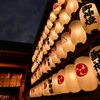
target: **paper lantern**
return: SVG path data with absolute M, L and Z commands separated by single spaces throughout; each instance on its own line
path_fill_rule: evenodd
M 57 0 L 57 2 L 60 6 L 61 5 L 65 3 L 65 0 Z
M 90 33 L 94 30 L 99 30 L 100 28 L 99 21 L 100 23 L 99 19 L 100 21 L 99 16 L 99 14 L 97 10 L 96 5 L 93 3 L 89 3 L 87 4 L 86 4 L 82 7 L 81 8 L 79 13 L 80 19 L 81 22 L 83 27 L 88 34 L 92 34 Z
M 43 95 L 46 96 L 54 95 L 54 93 L 52 87 L 52 78 L 49 78 L 45 80 L 43 84 L 44 84 L 43 90 L 44 88 L 43 92 Z
M 61 43 L 63 50 L 65 53 L 70 52 L 74 52 L 75 50 L 75 45 L 73 44 L 69 35 L 69 32 L 64 32 L 61 36 Z
M 43 70 L 42 72 L 43 68 L 42 70 L 42 64 L 40 64 L 37 70 L 39 70 L 39 72 L 40 78 L 43 74 Z
M 85 91 L 92 91 L 96 89 L 97 87 L 97 80 L 96 75 L 93 69 L 93 65 L 90 59 L 88 58 L 90 57 L 82 56 L 80 57 L 78 57 L 75 61 L 75 67 L 74 65 L 75 69 L 76 75 L 80 88 Z
M 57 81 L 58 83 L 58 87 L 61 93 L 69 93 L 69 91 L 67 85 L 65 81 L 65 76 L 66 78 L 65 74 L 65 70 L 63 69 L 62 69 L 58 71 Z
M 64 31 L 64 26 L 61 25 L 58 19 L 57 19 L 54 24 L 55 29 L 54 27 L 56 33 L 58 33 L 56 34 L 62 33 L 63 29 Z
M 49 34 L 49 30 L 46 24 L 44 27 L 44 32 L 45 34 Z
M 96 73 L 97 81 L 98 79 L 98 83 L 100 86 L 100 45 L 94 47 L 90 50 L 89 54 L 90 60 L 91 60 L 93 64 L 93 68 Z
M 67 0 L 64 5 L 65 8 L 67 13 L 71 18 L 73 12 L 74 13 L 75 13 L 79 7 L 77 0 Z
M 57 17 L 54 13 L 55 12 L 51 11 L 50 14 L 49 18 L 51 22 L 54 22 L 55 21 Z
M 69 25 L 69 32 L 71 40 L 74 45 L 78 45 L 76 44 L 80 43 L 84 44 L 86 42 L 87 36 L 86 38 L 86 33 L 82 26 L 80 21 L 79 20 L 76 20 L 72 21 Z
M 53 63 L 55 64 L 56 63 L 60 63 L 61 62 L 59 58 L 57 56 L 55 52 L 56 52 L 56 48 L 54 46 L 51 50 L 50 56 L 51 58 Z
M 45 40 L 43 45 L 44 49 L 48 51 L 49 49 L 50 51 L 50 48 L 49 43 L 51 42 L 48 43 L 49 40 Z
M 43 39 L 41 35 L 39 42 L 38 41 L 38 46 L 41 50 L 43 43 Z
M 36 78 L 36 73 L 32 74 L 31 80 L 31 84 L 35 83 L 37 79 Z
M 58 33 L 57 35 L 54 28 L 55 27 L 51 28 L 49 38 L 51 38 L 53 41 L 57 39 L 58 37 Z
M 69 91 L 69 92 L 76 93 L 80 91 L 81 90 L 77 80 L 74 68 L 74 64 L 68 64 L 70 65 L 66 65 L 65 68 L 65 80 L 67 87 Z
M 44 65 L 45 65 L 43 60 L 41 67 L 42 67 L 42 73 L 48 73 Z
M 31 97 L 35 97 L 35 89 L 33 88 L 31 88 L 29 92 L 29 96 Z
M 48 64 L 48 58 L 46 57 L 43 62 L 44 64 L 45 69 L 48 71 L 52 70 L 51 69 L 49 65 Z
M 58 74 L 56 73 L 52 75 L 52 88 L 55 94 L 61 94 L 61 93 L 58 87 L 58 82 L 57 78 Z
M 70 17 L 67 13 L 65 9 L 62 9 L 59 14 L 59 21 L 62 26 L 65 24 L 68 24 L 71 18 Z
M 43 40 L 45 40 L 47 37 L 47 35 L 43 30 L 42 35 Z
M 36 62 L 35 60 L 31 68 L 31 72 L 33 73 L 37 67 L 38 65 Z
M 59 14 L 60 10 L 62 9 L 60 5 L 57 3 L 56 2 L 53 6 L 53 11 L 55 15 Z
M 52 68 L 56 67 L 55 63 L 53 62 L 51 56 L 49 56 L 47 60 L 48 62 L 49 67 Z
M 38 59 L 40 65 L 41 60 L 42 62 L 43 56 L 43 51 L 41 50 L 38 56 Z
M 46 40 L 47 44 L 50 46 L 51 46 L 55 43 L 54 42 L 49 36 Z
M 67 58 L 67 53 L 63 51 L 62 45 L 61 44 L 61 40 L 58 40 L 56 43 L 56 47 L 55 52 L 57 56 L 59 59 L 63 58 Z
M 47 21 L 47 28 L 50 29 L 52 28 L 53 24 L 50 20 L 49 18 Z
M 32 62 L 34 62 L 36 57 L 34 53 L 32 57 Z

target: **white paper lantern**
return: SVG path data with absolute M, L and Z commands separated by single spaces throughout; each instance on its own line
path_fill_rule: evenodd
M 43 68 L 42 70 L 42 64 L 40 64 L 37 70 L 39 69 L 39 73 L 40 77 L 43 75 L 43 70 L 42 72 Z
M 65 76 L 66 78 L 65 74 L 65 70 L 63 69 L 62 69 L 58 71 L 57 81 L 58 83 L 58 87 L 61 93 L 69 93 L 69 91 L 67 85 L 65 81 Z
M 64 32 L 61 36 L 61 43 L 63 50 L 63 51 L 67 53 L 68 52 L 74 52 L 75 50 L 75 45 L 73 44 L 69 35 L 69 32 Z
M 93 64 L 93 68 L 96 73 L 97 81 L 98 79 L 98 83 L 100 86 L 100 45 L 94 47 L 90 50 L 89 54 L 90 60 L 91 60 Z
M 47 40 L 46 39 L 43 45 L 44 49 L 48 51 L 49 49 L 50 51 L 50 47 Z M 49 43 L 50 43 L 50 42 L 49 41 Z
M 56 73 L 52 75 L 52 88 L 55 94 L 61 94 L 61 93 L 58 87 L 58 82 L 57 78 L 58 74 Z
M 80 20 L 76 20 L 72 21 L 69 25 L 69 30 L 70 28 L 69 32 L 71 40 L 74 45 L 78 45 L 76 44 L 80 43 L 84 44 L 85 43 L 87 38 L 86 33 L 81 24 Z
M 51 46 L 55 43 L 54 42 L 49 36 L 46 41 L 49 46 Z
M 43 43 L 43 39 L 41 35 L 39 42 L 38 41 L 38 46 L 41 50 Z
M 36 61 L 35 60 L 31 68 L 31 72 L 33 73 L 37 67 L 38 65 Z
M 85 30 L 88 34 L 91 34 L 92 31 L 98 29 L 96 30 L 100 30 L 100 24 L 99 26 L 100 23 L 99 14 L 95 4 L 93 3 L 89 3 L 87 4 L 86 4 L 82 7 L 81 8 L 79 14 L 82 25 Z
M 43 87 L 44 91 L 43 89 L 43 94 L 44 96 L 48 96 L 52 95 L 52 90 L 51 92 L 52 86 L 52 80 L 46 79 L 43 83 L 44 86 Z M 50 81 L 50 82 L 49 83 L 49 81 Z
M 53 6 L 53 11 L 55 15 L 59 14 L 59 13 L 62 8 L 58 3 L 55 3 Z
M 68 0 L 64 3 L 66 4 L 64 5 L 67 13 L 71 18 L 72 14 L 73 13 L 74 13 L 78 10 L 79 6 L 77 0 Z
M 38 59 L 40 65 L 41 60 L 42 62 L 43 56 L 43 51 L 41 50 L 38 56 Z
M 49 18 L 51 22 L 54 22 L 55 21 L 57 17 L 54 13 L 55 12 L 51 11 L 50 14 Z
M 83 56 L 79 57 L 75 60 L 75 67 L 76 75 L 80 88 L 85 91 L 92 91 L 96 89 L 97 87 L 97 80 L 96 75 L 93 69 L 93 65 L 89 57 Z
M 68 64 L 70 65 L 66 65 L 65 68 L 65 80 L 67 87 L 69 91 L 69 92 L 76 93 L 80 91 L 81 90 L 77 80 L 74 68 L 74 64 Z
M 43 40 L 45 40 L 47 37 L 47 35 L 43 30 L 42 35 Z
M 31 88 L 29 92 L 29 96 L 31 97 L 35 97 L 35 89 L 33 88 Z
M 47 21 L 47 28 L 50 29 L 52 28 L 53 24 L 50 20 L 49 18 Z
M 42 96 L 42 92 L 40 91 L 42 90 L 41 83 L 40 83 L 38 84 L 37 84 L 35 88 L 36 88 L 36 93 L 37 91 L 36 95 L 37 93 L 37 97 L 41 97 Z
M 50 68 L 52 68 L 56 67 L 55 63 L 52 61 L 52 57 L 50 55 L 47 60 L 48 60 L 48 64 Z
M 32 62 L 34 62 L 36 57 L 34 53 L 32 57 Z
M 48 64 L 48 58 L 46 57 L 43 62 L 44 64 L 45 69 L 48 71 L 52 70 L 51 69 L 51 68 Z
M 45 34 L 49 34 L 49 30 L 46 24 L 44 27 L 44 32 Z
M 62 45 L 61 44 L 61 40 L 58 40 L 56 43 L 56 47 L 55 52 L 57 56 L 59 59 L 63 58 L 67 58 L 67 53 L 63 51 Z
M 51 28 L 49 38 L 51 38 L 53 41 L 57 39 L 58 37 L 58 33 L 57 35 L 54 28 L 55 27 Z
M 62 26 L 65 24 L 68 24 L 71 18 L 70 17 L 67 13 L 65 9 L 62 9 L 59 14 L 59 21 Z
M 56 48 L 54 46 L 51 50 L 50 56 L 52 60 L 52 61 L 54 64 L 57 63 L 59 64 L 61 62 L 59 58 L 57 56 L 55 52 L 56 52 Z
M 58 19 L 54 22 L 54 27 L 56 28 L 54 28 L 56 33 L 59 34 L 57 33 L 62 33 L 63 29 L 64 31 L 64 26 L 61 25 Z
M 41 67 L 42 67 L 42 73 L 48 73 L 44 65 L 45 65 L 43 60 Z

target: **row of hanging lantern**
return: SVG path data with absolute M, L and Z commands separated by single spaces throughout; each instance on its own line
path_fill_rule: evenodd
M 66 65 L 64 69 L 60 69 L 57 73 L 55 73 L 50 77 L 47 79 L 46 79 L 34 87 L 30 89 L 30 97 L 39 97 L 43 95 L 44 96 L 48 96 L 61 94 L 66 93 L 76 93 L 82 90 L 87 91 L 92 91 L 96 89 L 99 83 L 100 86 L 100 45 L 98 46 L 97 46 L 91 49 L 89 53 L 89 57 L 87 56 L 82 56 L 77 58 L 74 62 L 74 64 L 70 64 Z
M 80 20 L 75 20 L 70 23 L 68 27 L 70 31 L 62 33 L 61 40 L 58 40 L 55 45 L 52 49 L 49 47 L 52 46 L 54 43 L 54 39 L 55 41 L 58 37 L 58 33 L 61 33 L 61 32 L 63 29 L 62 27 L 61 30 L 56 30 L 56 27 L 50 27 L 54 25 L 49 26 L 47 24 L 45 27 L 45 31 L 42 32 L 46 35 L 49 33 L 50 33 L 49 36 L 46 36 L 46 40 L 43 44 L 43 39 L 41 35 L 40 40 L 38 44 L 39 47 L 36 48 L 34 57 L 35 57 L 33 61 L 34 61 L 31 71 L 34 72 L 38 65 L 39 68 L 36 70 L 35 74 L 35 78 L 32 77 L 31 84 L 32 84 L 41 77 L 43 73 L 48 73 L 49 69 L 50 71 L 52 67 L 56 67 L 56 65 L 54 64 L 59 63 L 57 64 L 61 63 L 61 58 L 67 58 L 68 52 L 74 52 L 75 50 L 75 46 L 79 43 L 80 43 L 84 44 L 86 41 L 87 40 L 86 33 L 91 34 L 89 33 L 95 29 L 100 29 L 99 28 L 100 26 L 98 22 L 99 18 L 99 16 L 98 12 L 94 3 L 89 3 L 85 5 L 80 9 Z M 51 49 L 51 51 L 48 55 L 50 55 L 42 61 L 43 55 L 44 54 L 46 54 L 48 50 L 50 50 Z M 58 23 L 59 23 L 58 26 L 55 24 L 58 28 L 59 25 L 61 25 L 59 20 L 57 19 L 58 20 L 54 19 L 57 20 L 53 22 Z M 59 17 L 61 12 L 62 13 L 64 13 L 62 12 L 66 9 L 59 11 Z M 87 13 L 89 13 L 89 9 L 91 11 L 91 15 Z M 89 30 L 90 28 L 90 32 L 87 31 L 87 29 Z M 40 65 L 41 60 L 42 62 Z M 56 16 L 55 13 L 54 15 Z M 52 13 L 54 13 L 53 11 Z M 83 11 L 83 15 L 82 13 Z M 88 15 L 88 19 L 87 17 Z M 58 18 L 60 19 L 60 17 Z M 85 17 L 85 21 L 84 19 Z M 69 18 L 68 20 L 70 20 Z M 83 20 L 83 24 L 82 22 Z M 66 24 L 65 22 L 64 24 Z M 63 25 L 61 26 L 63 27 Z M 95 25 L 95 28 L 94 27 Z M 39 48 L 40 47 L 42 48 Z
M 55 45 L 56 46 L 52 48 L 50 53 L 48 55 L 50 56 L 48 57 L 41 62 L 43 63 L 38 66 L 38 67 L 42 66 L 40 67 L 44 70 L 40 70 L 43 72 L 41 73 L 46 73 L 53 67 L 55 67 L 57 66 L 55 64 L 58 63 L 58 64 L 62 62 L 61 61 L 60 59 L 64 58 L 65 59 L 67 58 L 68 52 L 74 52 L 75 50 L 75 46 L 79 43 L 83 43 L 83 44 L 85 43 L 87 38 L 86 37 L 86 33 L 83 28 L 80 21 L 78 20 L 76 20 L 72 21 L 69 25 L 69 32 L 66 32 L 62 33 L 61 38 L 61 40 L 58 40 Z M 35 71 L 36 68 L 36 64 L 37 64 L 35 61 L 32 68 L 34 68 Z M 55 65 L 55 66 L 53 66 L 52 65 L 51 63 L 53 63 L 53 65 Z M 35 72 L 38 73 L 38 70 Z M 51 62 L 49 60 L 50 58 L 51 60 Z
M 78 2 L 83 2 L 80 0 L 76 1 L 78 0 L 57 0 L 57 2 L 53 5 L 53 9 L 50 13 L 49 19 L 47 21 L 46 25 L 44 27 L 44 31 L 43 29 L 42 36 L 41 35 L 40 39 L 38 43 L 38 45 L 34 53 L 34 55 L 32 57 L 32 61 L 33 63 L 36 59 L 37 61 L 37 57 L 39 53 L 38 54 L 37 51 L 40 52 L 38 51 L 41 50 L 39 51 L 43 52 L 43 54 L 47 54 L 47 51 L 50 50 L 50 45 L 51 47 L 54 43 L 54 39 L 55 40 L 59 37 L 58 35 L 60 32 L 61 34 L 64 29 L 64 24 L 68 24 L 68 22 L 69 22 L 71 18 L 71 14 L 74 12 L 76 12 L 79 6 L 78 7 Z M 64 5 L 64 9 L 62 9 L 62 5 Z M 42 48 L 40 49 L 37 50 L 37 49 L 38 48 Z M 49 40 L 49 44 L 48 46 L 48 42 Z M 33 68 L 32 71 L 33 72 L 34 72 Z M 59 16 L 59 18 L 56 17 Z M 43 56 L 42 57 L 43 59 Z

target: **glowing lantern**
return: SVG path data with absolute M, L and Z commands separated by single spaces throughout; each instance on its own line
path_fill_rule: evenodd
M 43 41 L 43 39 L 41 35 L 39 42 L 38 41 L 38 46 L 41 50 L 42 47 Z
M 57 0 L 58 4 L 61 5 L 65 3 L 65 0 Z
M 83 45 L 86 41 L 87 37 L 86 38 L 86 33 L 82 26 L 80 21 L 79 20 L 76 20 L 72 21 L 69 25 L 69 30 L 70 28 L 69 32 L 71 40 L 74 45 L 77 45 L 79 43 L 83 43 Z
M 55 27 L 51 28 L 49 37 L 53 40 L 56 40 L 58 37 L 58 33 L 57 35 L 54 29 L 54 28 Z
M 50 14 L 49 18 L 51 22 L 54 22 L 55 21 L 57 17 L 54 13 L 55 12 L 51 11 Z
M 42 38 L 45 40 L 47 37 L 47 35 L 43 30 L 42 34 Z
M 34 53 L 32 57 L 32 62 L 34 62 L 36 57 Z
M 44 79 L 43 86 L 43 95 L 45 96 L 49 96 L 53 94 L 50 92 L 50 87 L 53 87 L 51 86 L 50 85 L 50 84 L 52 81 L 48 79 L 46 79 L 45 81 Z M 49 83 L 49 81 L 50 81 L 50 82 Z
M 36 73 L 35 73 L 33 74 L 32 75 L 31 80 L 31 84 L 35 83 L 36 79 Z
M 57 56 L 55 52 L 56 52 L 56 48 L 54 46 L 51 50 L 50 56 L 51 58 L 53 63 L 55 64 L 56 63 L 60 63 L 61 62 L 59 58 Z
M 92 91 L 96 89 L 97 87 L 97 82 L 96 75 L 93 69 L 93 65 L 90 59 L 88 58 L 90 57 L 83 56 L 78 58 L 75 60 L 75 69 L 76 75 L 80 88 L 85 91 Z
M 50 20 L 49 18 L 47 21 L 47 28 L 50 29 L 52 28 L 53 24 Z
M 67 57 L 67 53 L 64 52 L 61 44 L 61 40 L 60 40 L 56 42 L 56 46 L 55 53 L 56 53 L 58 58 L 60 59 L 61 58 L 66 58 Z
M 60 10 L 61 10 L 61 6 L 57 3 L 56 2 L 53 6 L 53 11 L 55 15 L 59 14 Z
M 52 75 L 52 88 L 55 94 L 61 94 L 61 93 L 58 87 L 58 83 L 57 78 L 58 74 L 56 73 Z
M 88 34 L 91 34 L 92 31 L 97 29 L 98 31 L 100 28 L 99 21 L 100 23 L 99 19 L 100 21 L 99 16 L 99 14 L 97 10 L 96 5 L 93 3 L 87 3 L 89 4 L 85 4 L 80 10 L 79 14 L 82 25 L 85 30 Z
M 41 50 L 38 56 L 38 59 L 40 65 L 41 60 L 42 62 L 43 56 L 43 52 Z
M 66 65 L 65 68 L 65 80 L 67 87 L 69 91 L 70 92 L 75 93 L 80 91 L 81 90 L 77 80 L 76 75 L 74 69 L 74 64 L 68 64 L 70 65 Z
M 44 27 L 44 32 L 45 34 L 49 34 L 49 30 L 46 24 Z
M 45 65 L 45 62 L 43 61 L 41 66 L 42 68 L 42 73 L 48 73 L 44 65 Z
M 98 83 L 100 86 L 100 45 L 97 46 L 92 48 L 89 53 L 89 56 L 93 64 L 93 69 L 95 70 L 97 79 L 98 79 Z
M 46 57 L 43 62 L 44 64 L 44 66 L 47 71 L 51 70 L 50 66 L 48 64 L 48 58 Z
M 53 63 L 52 58 L 49 56 L 47 60 L 48 62 L 49 67 L 51 68 L 56 67 L 55 63 Z
M 61 25 L 58 19 L 57 19 L 54 24 L 55 30 L 56 33 L 59 34 L 57 33 L 62 33 L 63 29 L 64 31 L 64 26 Z
M 58 71 L 57 81 L 58 83 L 58 87 L 61 93 L 69 93 L 69 91 L 67 87 L 67 85 L 65 81 L 65 71 L 66 70 L 62 69 Z
M 69 24 L 67 23 L 69 22 L 71 18 L 70 17 L 67 13 L 65 9 L 62 9 L 59 14 L 59 21 L 62 26 L 65 24 Z
M 61 36 L 61 43 L 63 50 L 63 51 L 67 53 L 68 52 L 74 52 L 75 50 L 75 45 L 73 44 L 69 35 L 69 32 L 64 32 Z
M 47 40 L 45 40 L 43 45 L 44 49 L 48 51 L 49 49 L 50 51 L 50 47 Z M 49 43 L 50 43 L 50 42 L 49 41 Z
M 33 88 L 31 88 L 29 94 L 30 97 L 35 97 L 35 89 Z
M 35 86 L 36 90 L 37 97 L 41 97 L 42 95 L 41 88 L 42 90 L 41 83 L 40 83 Z
M 67 13 L 71 18 L 73 12 L 74 13 L 75 13 L 79 7 L 77 0 L 67 0 L 64 5 Z
M 49 36 L 46 40 L 47 44 L 50 46 L 51 46 L 55 43 L 54 42 Z
M 42 64 L 40 64 L 37 70 L 39 69 L 39 73 L 40 77 L 41 77 L 43 73 L 42 69 L 43 71 L 42 67 Z
M 32 74 L 33 73 L 37 67 L 39 65 L 35 62 L 37 61 L 35 61 L 32 66 L 31 69 Z

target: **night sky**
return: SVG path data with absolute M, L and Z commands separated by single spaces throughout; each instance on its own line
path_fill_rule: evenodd
M 3 40 L 16 42 L 29 43 L 33 43 L 41 20 L 46 4 L 47 0 L 0 0 L 0 40 Z

